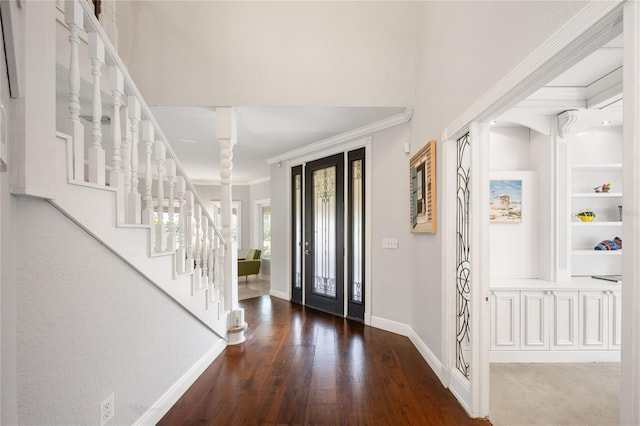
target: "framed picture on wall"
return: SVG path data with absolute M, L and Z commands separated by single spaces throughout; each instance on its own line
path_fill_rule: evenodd
M 436 153 L 436 144 L 435 140 L 431 140 L 417 153 L 410 159 L 410 216 L 411 232 L 416 233 L 436 233 L 436 163 L 435 159 Z
M 490 180 L 490 206 L 489 221 L 492 223 L 522 223 L 522 180 Z

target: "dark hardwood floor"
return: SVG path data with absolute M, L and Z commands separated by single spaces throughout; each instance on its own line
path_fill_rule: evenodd
M 470 419 L 450 392 L 444 388 L 408 338 L 266 296 L 241 301 L 249 327 L 246 334 L 247 341 L 240 345 L 228 347 L 211 365 L 165 416 L 158 425 L 270 425 L 297 424 L 320 425 L 453 425 L 490 424 L 486 421 Z

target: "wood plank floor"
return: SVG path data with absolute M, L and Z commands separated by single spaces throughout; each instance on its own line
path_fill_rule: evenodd
M 249 327 L 245 344 L 227 347 L 165 416 L 158 425 L 264 425 L 297 424 L 320 425 L 488 425 L 487 421 L 470 419 L 450 392 L 445 389 L 407 338 L 263 295 L 262 297 L 240 301 Z

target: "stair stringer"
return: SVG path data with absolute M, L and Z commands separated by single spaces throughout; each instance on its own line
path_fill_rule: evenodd
M 117 225 L 117 189 L 70 179 L 72 143 L 70 136 L 58 132 L 56 139 L 56 153 L 53 162 L 55 166 L 55 178 L 54 195 L 50 202 L 63 213 L 125 262 L 159 288 L 172 299 L 222 338 L 227 339 L 228 314 L 218 302 L 209 302 L 208 289 L 193 293 L 192 289 L 195 278 L 192 273 L 176 274 L 175 263 L 175 252 L 164 255 L 150 254 L 150 225 Z

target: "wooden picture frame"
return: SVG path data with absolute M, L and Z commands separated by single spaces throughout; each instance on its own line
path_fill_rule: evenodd
M 412 233 L 436 233 L 436 140 L 430 140 L 423 148 L 411 158 L 409 167 L 410 189 L 410 224 Z

